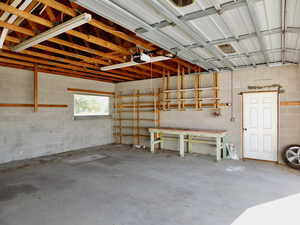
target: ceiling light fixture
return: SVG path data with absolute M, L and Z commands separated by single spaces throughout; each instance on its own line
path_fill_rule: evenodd
M 85 13 L 84 13 L 67 21 L 50 29 L 31 38 L 13 47 L 12 48 L 13 51 L 19 52 L 33 46 L 38 44 L 51 38 L 59 35 L 75 28 L 89 22 L 92 18 L 91 14 Z
M 116 69 L 127 67 L 143 64 L 148 63 L 162 61 L 171 59 L 169 58 L 171 57 L 162 56 L 158 56 L 156 57 L 149 57 L 151 58 L 147 61 L 142 63 L 139 63 L 132 61 L 124 63 L 117 64 L 109 66 L 101 67 L 102 72 L 103 71 L 106 71 Z

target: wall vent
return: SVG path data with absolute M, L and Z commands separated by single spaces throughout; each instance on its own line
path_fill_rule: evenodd
M 192 4 L 192 2 L 193 4 L 195 0 L 171 0 L 176 6 L 180 7 L 184 7 Z
M 222 44 L 217 46 L 222 50 L 223 53 L 227 54 L 231 54 L 236 53 L 236 51 L 232 45 L 230 44 Z

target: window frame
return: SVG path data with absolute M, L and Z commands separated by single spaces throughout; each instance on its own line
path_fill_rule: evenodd
M 73 119 L 76 120 L 96 119 L 103 118 L 112 118 L 111 101 L 111 96 L 103 95 L 92 94 L 86 93 L 74 93 L 73 96 Z M 75 97 L 76 95 L 89 96 L 103 97 L 107 97 L 108 99 L 108 111 L 109 109 L 108 115 L 75 115 Z

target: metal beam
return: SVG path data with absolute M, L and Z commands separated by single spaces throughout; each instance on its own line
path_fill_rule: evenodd
M 248 33 L 250 34 L 246 34 L 238 36 L 237 38 L 232 36 L 232 37 L 225 38 L 223 39 L 215 40 L 207 42 L 208 44 L 213 45 L 217 45 L 224 44 L 232 42 L 238 42 L 247 39 L 256 37 L 256 33 Z M 281 28 L 273 28 L 275 29 L 261 31 L 261 32 L 263 36 L 270 35 L 274 34 L 281 33 Z M 196 44 L 186 45 L 184 46 L 189 49 L 198 48 L 203 48 L 203 45 L 195 43 Z M 294 30 L 290 30 L 288 27 L 287 32 L 294 32 L 292 33 L 300 32 L 300 28 L 290 28 Z
M 190 21 L 217 14 L 221 14 L 225 12 L 226 11 L 241 7 L 246 5 L 246 0 L 235 0 L 221 4 L 220 5 L 220 9 L 216 9 L 215 7 L 211 7 L 204 10 L 200 10 L 186 14 L 182 16 L 177 16 L 177 18 L 183 22 L 185 22 Z M 167 20 L 165 20 L 158 23 L 157 23 L 150 25 L 154 28 L 160 29 L 168 26 L 172 26 L 174 24 L 173 23 Z M 143 30 L 142 32 L 147 32 L 147 30 Z M 255 0 L 258 1 L 260 0 Z
M 284 51 L 286 47 L 286 0 L 281 0 L 281 27 L 282 31 L 281 36 L 281 47 L 283 51 L 282 52 L 282 57 L 281 55 L 282 61 L 283 64 L 285 61 L 285 51 Z
M 141 29 L 149 31 L 151 35 L 140 32 L 136 32 L 138 36 L 156 45 L 177 55 L 190 62 L 197 59 L 197 65 L 207 70 L 212 68 L 217 70 L 217 67 L 213 64 L 207 63 L 199 54 L 192 52 L 187 49 L 171 36 L 164 33 L 159 30 L 152 27 L 147 22 L 135 15 L 131 12 L 116 2 L 111 0 L 102 1 L 92 0 L 88 1 L 84 0 L 72 0 L 78 4 L 92 11 L 97 14 L 102 16 L 118 24 L 122 25 L 128 29 L 134 32 L 134 27 L 141 27 Z M 193 58 L 187 58 L 186 55 L 193 55 Z M 161 43 L 168 43 L 168 46 L 167 46 Z M 154 41 L 151 37 L 156 37 Z M 177 50 L 180 51 L 178 55 Z M 158 41 L 162 39 L 164 41 Z M 176 48 L 175 52 L 173 48 Z M 172 46 L 171 49 L 169 46 Z
M 300 27 L 287 27 L 286 32 L 291 33 L 300 33 Z
M 250 16 L 251 21 L 255 29 L 260 46 L 260 47 L 263 52 L 265 60 L 266 63 L 269 64 L 269 58 L 266 52 L 266 47 L 263 38 L 263 36 L 260 30 L 260 24 L 259 24 L 255 10 L 254 1 L 252 0 L 246 0 L 247 4 L 247 8 Z
M 243 57 L 254 56 L 259 54 L 263 54 L 263 52 L 261 51 L 255 51 L 251 52 L 248 52 L 246 55 L 246 53 L 230 55 L 231 56 L 226 56 L 225 58 L 229 59 L 227 60 Z M 298 54 L 300 53 L 300 49 L 295 49 L 287 48 L 284 50 L 280 49 L 282 48 L 277 48 L 275 49 L 270 49 L 265 51 L 268 53 L 276 53 L 284 51 L 292 53 Z M 209 62 L 212 61 L 216 61 L 219 59 L 215 58 L 210 58 L 208 59 L 205 60 Z
M 177 26 L 187 35 L 191 37 L 194 41 L 202 45 L 211 54 L 215 56 L 224 64 L 231 69 L 235 69 L 232 63 L 224 58 L 220 52 L 218 51 L 216 47 L 206 43 L 206 40 L 202 33 L 193 26 L 184 22 L 180 20 L 170 8 L 164 5 L 165 3 L 164 1 L 160 0 L 152 0 L 152 6 L 157 9 L 160 13 Z

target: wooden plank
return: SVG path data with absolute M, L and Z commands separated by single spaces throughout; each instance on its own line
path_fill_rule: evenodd
M 116 120 L 125 121 L 137 121 L 138 119 L 136 118 L 120 118 L 122 119 L 118 119 Z M 153 119 L 148 119 L 140 118 L 139 117 L 139 121 L 147 121 L 154 122 L 157 120 Z
M 198 93 L 198 87 L 199 89 L 198 85 L 198 81 L 199 77 L 200 76 L 196 75 L 194 77 L 194 97 L 195 103 L 194 101 L 195 109 L 198 110 L 199 108 Z
M 160 113 L 161 109 L 160 111 L 161 107 L 161 103 L 159 95 L 154 95 L 154 98 L 158 97 L 157 98 L 157 110 L 158 108 L 157 113 L 157 127 L 160 127 Z M 161 92 L 159 88 L 158 91 L 159 94 Z
M 35 107 L 35 105 L 33 104 L 23 104 L 7 103 L 0 103 L 0 107 Z M 58 104 L 38 104 L 38 107 L 51 108 L 64 108 L 68 107 L 68 105 L 60 104 L 62 105 Z
M 32 13 L 32 11 L 33 11 L 41 4 L 35 0 L 33 0 L 30 4 L 24 11 L 27 12 Z M 19 26 L 24 20 L 24 18 L 20 17 L 19 16 L 13 24 Z
M 138 89 L 136 93 L 137 103 L 137 125 L 136 123 L 137 129 L 137 142 L 139 146 L 140 144 L 140 92 Z
M 66 33 L 82 39 L 85 41 L 119 52 L 125 55 L 130 55 L 131 53 L 125 48 L 95 36 L 82 33 L 75 30 L 71 30 Z M 147 43 L 140 39 L 126 34 L 120 31 L 114 29 L 110 26 L 106 25 L 99 21 L 92 19 L 89 23 L 94 26 L 104 30 L 127 41 L 131 42 L 135 44 L 139 43 L 140 46 L 155 48 L 150 45 L 152 44 Z M 28 10 L 22 11 L 8 5 L 1 3 L 0 8 L 21 17 L 39 24 L 49 27 L 53 27 L 53 24 L 48 20 L 41 17 L 30 14 Z M 66 14 L 74 16 L 77 15 L 76 11 L 69 7 L 63 4 L 56 1 L 50 0 L 39 0 L 45 4 L 62 12 Z M 154 65 L 160 66 L 176 73 L 176 69 L 162 62 L 158 62 Z M 178 59 L 173 59 L 177 62 L 185 66 L 189 65 L 188 64 Z M 146 69 L 145 64 L 138 67 Z M 106 58 L 108 55 L 106 53 Z
M 134 129 L 133 130 L 133 134 L 135 135 L 137 135 L 137 123 L 138 121 L 137 116 L 136 101 L 136 97 L 133 97 L 132 101 L 133 105 L 132 103 L 133 107 L 133 111 L 134 111 L 132 115 L 132 120 L 133 118 L 132 123 L 133 125 L 132 126 L 136 128 Z M 137 136 L 135 136 L 133 139 L 133 144 L 136 145 L 138 141 L 137 138 Z M 136 90 L 135 89 L 134 93 L 137 94 Z
M 280 106 L 300 106 L 300 101 L 281 101 L 280 104 Z
M 48 60 L 39 59 L 21 55 L 14 53 L 6 52 L 2 51 L 1 53 L 0 51 L 0 56 L 8 57 L 9 58 L 19 59 L 25 61 L 47 65 L 63 68 L 73 70 L 82 72 L 90 74 L 91 77 L 100 78 L 99 75 L 103 75 L 107 77 L 109 79 L 118 81 L 125 80 L 134 80 L 133 78 L 123 77 L 125 76 L 120 76 L 115 74 L 107 73 L 99 71 L 87 69 L 88 68 L 84 68 L 77 66 L 60 63 L 55 62 Z
M 170 71 L 168 71 L 167 76 L 167 85 L 166 89 L 169 90 L 170 88 Z M 170 107 L 170 103 L 168 101 L 167 106 L 168 111 Z M 167 93 L 167 97 L 165 98 L 169 99 L 170 95 L 171 94 Z
M 120 133 L 119 139 L 119 143 L 122 144 L 122 122 L 121 117 L 122 119 L 122 112 L 121 114 L 122 108 L 122 98 L 117 98 L 118 100 L 118 108 L 120 108 L 119 112 L 118 113 L 118 119 L 116 120 L 119 120 L 119 135 Z M 118 93 L 121 95 L 121 92 Z
M 177 108 L 179 111 L 181 107 L 181 103 L 180 98 L 181 96 L 180 91 L 181 87 L 180 89 L 181 85 L 180 78 L 181 78 L 180 73 L 180 65 L 178 64 L 177 79 Z
M 128 35 L 120 31 L 116 30 L 114 28 L 94 19 L 93 19 L 88 23 L 90 24 L 109 33 L 121 38 L 136 45 L 140 45 L 146 48 L 151 48 L 151 44 L 147 43 L 147 45 L 145 42 L 138 38 L 132 35 Z M 65 5 L 54 0 L 38 0 L 38 1 L 55 9 L 73 17 L 77 15 L 76 11 L 73 9 Z M 108 42 L 107 45 L 110 45 L 110 49 L 120 52 L 126 55 L 130 54 L 127 50 L 127 49 L 119 47 Z M 161 62 L 157 62 L 159 63 L 155 63 L 155 65 L 158 65 L 164 68 L 166 68 L 172 71 L 176 72 L 176 69 Z M 82 35 L 78 33 L 76 33 L 77 37 L 79 37 L 78 35 Z M 90 35 L 89 35 L 92 40 L 94 37 Z M 152 46 L 152 50 L 154 49 Z
M 213 75 L 213 85 L 216 89 L 214 91 L 214 96 L 216 100 L 215 101 L 215 108 L 218 108 L 219 98 L 219 89 L 218 91 L 219 85 L 219 76 L 217 72 L 214 72 Z
M 131 53 L 125 48 L 117 45 L 105 40 L 92 35 L 87 35 L 75 30 L 70 30 L 66 32 L 66 33 L 94 44 L 119 52 L 126 55 L 130 55 Z M 18 16 L 23 17 L 23 18 L 36 23 L 50 28 L 54 27 L 53 23 L 50 21 L 46 19 L 29 13 L 18 9 L 9 5 L 2 3 L 0 3 L 0 9 Z
M 181 79 L 181 89 L 184 89 L 185 81 L 185 72 L 184 68 L 182 68 Z M 181 92 L 181 110 L 184 110 L 185 108 L 184 97 L 185 99 L 185 92 Z
M 54 0 L 37 0 L 40 2 L 55 9 L 73 17 L 76 16 L 76 12 L 74 10 L 67 6 Z
M 68 91 L 77 92 L 92 93 L 97 94 L 110 96 L 114 96 L 116 94 L 113 92 L 108 92 L 104 91 L 92 90 L 83 89 L 73 88 L 67 88 Z
M 118 96 L 119 97 L 125 98 L 130 97 L 134 97 L 141 96 L 139 97 L 144 96 L 153 96 L 153 93 L 141 93 L 138 95 L 134 94 L 130 94 L 126 95 Z
M 200 100 L 201 98 L 201 93 L 199 89 L 197 93 L 198 103 L 199 109 L 202 110 L 202 101 Z M 200 90 L 201 86 L 201 76 L 202 78 L 200 71 L 201 73 L 201 69 L 199 69 L 199 74 L 195 76 L 198 76 L 198 87 Z
M 163 70 L 162 85 L 162 90 L 163 90 L 162 94 L 163 102 L 162 100 L 163 104 L 163 109 L 165 112 L 166 108 L 166 92 L 164 92 L 166 89 L 166 79 L 165 70 Z
M 39 71 L 42 72 L 47 73 L 51 75 L 59 75 L 71 77 L 97 81 L 113 83 L 113 81 L 101 79 L 90 77 L 81 72 L 78 72 L 66 70 L 59 68 L 44 66 L 39 66 Z M 0 57 L 0 66 L 9 67 L 18 69 L 22 69 L 26 70 L 33 71 L 33 68 L 34 64 L 21 61 L 11 60 L 13 59 L 4 58 Z
M 75 49 L 106 58 L 115 60 L 119 62 L 123 62 L 124 60 L 122 58 L 114 56 L 109 56 L 109 54 L 93 49 L 83 46 L 70 42 L 56 38 L 51 38 L 46 41 L 48 41 L 64 46 Z M 39 44 L 34 46 L 34 48 L 38 48 L 43 50 L 52 52 L 68 56 L 75 58 L 79 58 L 87 62 L 94 63 L 98 63 L 102 65 L 109 65 L 111 64 L 107 61 L 102 60 L 95 57 L 94 58 L 65 51 L 64 51 Z M 20 27 L 9 24 L 2 21 L 1 26 L 17 32 L 19 32 L 30 36 L 34 36 L 35 35 L 32 31 L 32 30 L 25 28 L 20 28 Z M 125 68 L 122 70 L 128 71 L 139 74 L 143 74 L 144 76 L 149 77 L 149 73 L 145 71 L 140 70 L 133 68 Z M 8 36 L 6 39 L 15 43 L 19 43 L 22 42 L 18 39 L 14 37 Z M 139 65 L 137 66 L 146 70 L 150 71 L 150 68 L 146 65 Z M 161 73 L 161 71 L 159 70 L 153 69 L 154 72 Z M 134 76 L 134 74 L 131 75 Z M 157 77 L 156 74 L 155 77 Z
M 38 67 L 36 63 L 34 66 L 34 112 L 38 112 L 39 94 L 39 82 Z

